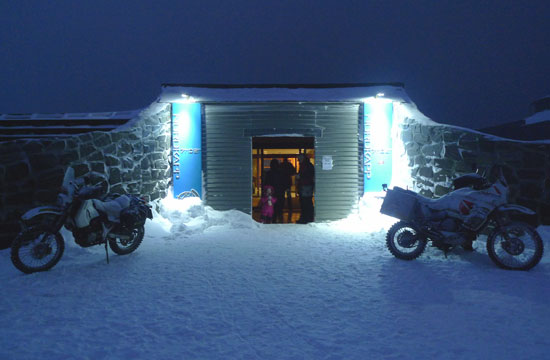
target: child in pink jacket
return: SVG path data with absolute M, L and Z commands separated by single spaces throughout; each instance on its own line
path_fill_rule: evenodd
M 265 186 L 263 195 L 260 200 L 261 206 L 261 223 L 272 223 L 273 216 L 274 212 L 274 205 L 278 199 L 273 195 L 275 189 L 271 186 Z

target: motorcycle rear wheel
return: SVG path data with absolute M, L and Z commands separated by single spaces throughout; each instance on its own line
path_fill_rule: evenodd
M 119 237 L 113 238 L 109 238 L 109 246 L 113 252 L 119 255 L 125 255 L 130 253 L 134 251 L 138 248 L 142 241 L 144 236 L 144 226 L 139 226 L 141 227 L 134 228 L 130 234 L 130 239 L 123 239 Z
M 504 269 L 515 270 L 529 270 L 538 264 L 542 257 L 544 249 L 542 240 L 535 228 L 528 224 L 520 221 L 516 221 L 505 225 L 497 227 L 493 231 L 487 238 L 487 252 L 492 261 L 498 266 Z
M 419 236 L 416 228 L 412 224 L 402 221 L 400 221 L 390 227 L 386 236 L 386 244 L 389 251 L 397 258 L 405 260 L 412 260 L 417 258 L 422 254 L 426 247 L 427 241 Z
M 58 263 L 64 251 L 64 242 L 63 238 L 58 232 L 54 233 L 50 231 L 37 229 L 30 229 L 22 232 L 15 238 L 11 246 L 11 261 L 18 270 L 28 274 L 48 270 Z

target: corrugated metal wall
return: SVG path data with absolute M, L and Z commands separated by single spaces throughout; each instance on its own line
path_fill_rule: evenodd
M 339 105 L 329 105 L 323 114 L 317 120 L 317 125 L 324 129 L 323 136 L 315 138 L 316 187 L 315 192 L 315 221 L 332 220 L 344 218 L 357 206 L 359 195 L 358 191 L 359 183 L 358 173 L 360 169 L 358 164 L 359 153 L 358 134 L 359 104 L 341 104 Z M 322 170 L 323 156 L 333 156 L 333 170 Z
M 264 135 L 299 134 L 306 136 L 315 136 L 315 157 L 316 179 L 315 204 L 316 221 L 339 219 L 346 216 L 357 205 L 360 165 L 358 139 L 359 104 L 333 103 L 329 104 L 309 103 L 257 103 L 253 104 L 205 104 L 203 141 L 205 202 L 217 210 L 236 209 L 251 214 L 252 164 L 252 137 Z M 332 157 L 334 165 L 333 170 L 322 170 L 323 155 Z

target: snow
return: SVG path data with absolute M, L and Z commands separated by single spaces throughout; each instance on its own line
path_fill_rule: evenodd
M 375 97 L 378 93 L 383 93 L 385 98 L 401 102 L 411 103 L 410 98 L 402 86 L 385 85 L 371 86 L 357 86 L 352 84 L 348 86 L 316 87 L 288 88 L 281 85 L 275 85 L 271 87 L 260 87 L 253 85 L 249 87 L 222 87 L 206 86 L 164 85 L 157 101 L 174 103 L 181 102 L 186 102 L 190 99 L 199 102 L 262 102 L 285 101 L 324 102 L 338 101 L 361 102 L 370 97 Z
M 87 113 L 61 113 L 43 114 L 39 113 L 25 114 L 0 114 L 0 120 L 35 120 L 38 122 L 41 120 L 50 120 L 54 119 L 69 120 L 80 120 L 84 121 L 92 119 L 94 120 L 103 119 L 128 119 L 137 116 L 141 110 L 130 110 L 128 111 L 105 112 Z
M 550 262 L 545 254 L 540 264 L 529 272 L 515 272 L 498 269 L 485 253 L 483 239 L 474 243 L 475 253 L 456 251 L 445 258 L 439 250 L 430 247 L 419 259 L 410 262 L 395 259 L 385 247 L 385 232 L 395 220 L 379 213 L 381 194 L 374 194 L 362 200 L 360 212 L 341 221 L 303 225 L 265 225 L 256 223 L 247 215 L 237 211 L 219 212 L 203 205 L 196 199 L 162 200 L 153 221 L 146 224 L 146 236 L 138 251 L 126 256 L 112 255 L 107 265 L 103 247 L 79 248 L 65 231 L 67 246 L 62 260 L 50 271 L 28 275 L 18 272 L 11 264 L 8 250 L 0 251 L 0 274 L 3 293 L 0 299 L 0 359 L 421 359 L 543 359 L 550 349 L 549 325 L 550 318 L 548 277 L 550 273 Z M 539 227 L 548 249 L 550 227 Z
M 550 110 L 545 110 L 536 113 L 529 117 L 525 119 L 525 124 L 528 125 L 548 121 L 550 121 Z

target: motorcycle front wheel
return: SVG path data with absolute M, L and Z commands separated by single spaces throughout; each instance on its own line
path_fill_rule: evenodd
M 487 252 L 492 261 L 501 268 L 512 270 L 529 270 L 538 264 L 542 257 L 543 253 L 543 243 L 541 238 L 536 229 L 524 222 L 511 222 L 511 223 L 495 228 L 491 234 L 487 237 Z
M 125 255 L 130 253 L 134 251 L 138 248 L 142 241 L 144 236 L 144 226 L 140 226 L 127 233 L 118 235 L 116 233 L 113 237 L 109 237 L 109 246 L 113 252 L 119 255 Z
M 425 249 L 427 240 L 419 236 L 418 232 L 412 224 L 402 221 L 399 222 L 391 226 L 386 237 L 386 244 L 389 251 L 397 258 L 405 260 L 411 260 L 415 259 L 421 255 Z
M 54 233 L 49 231 L 37 229 L 30 229 L 22 232 L 15 238 L 11 246 L 11 260 L 15 267 L 21 271 L 28 274 L 48 270 L 58 263 L 64 251 L 64 241 L 62 236 L 58 232 Z

